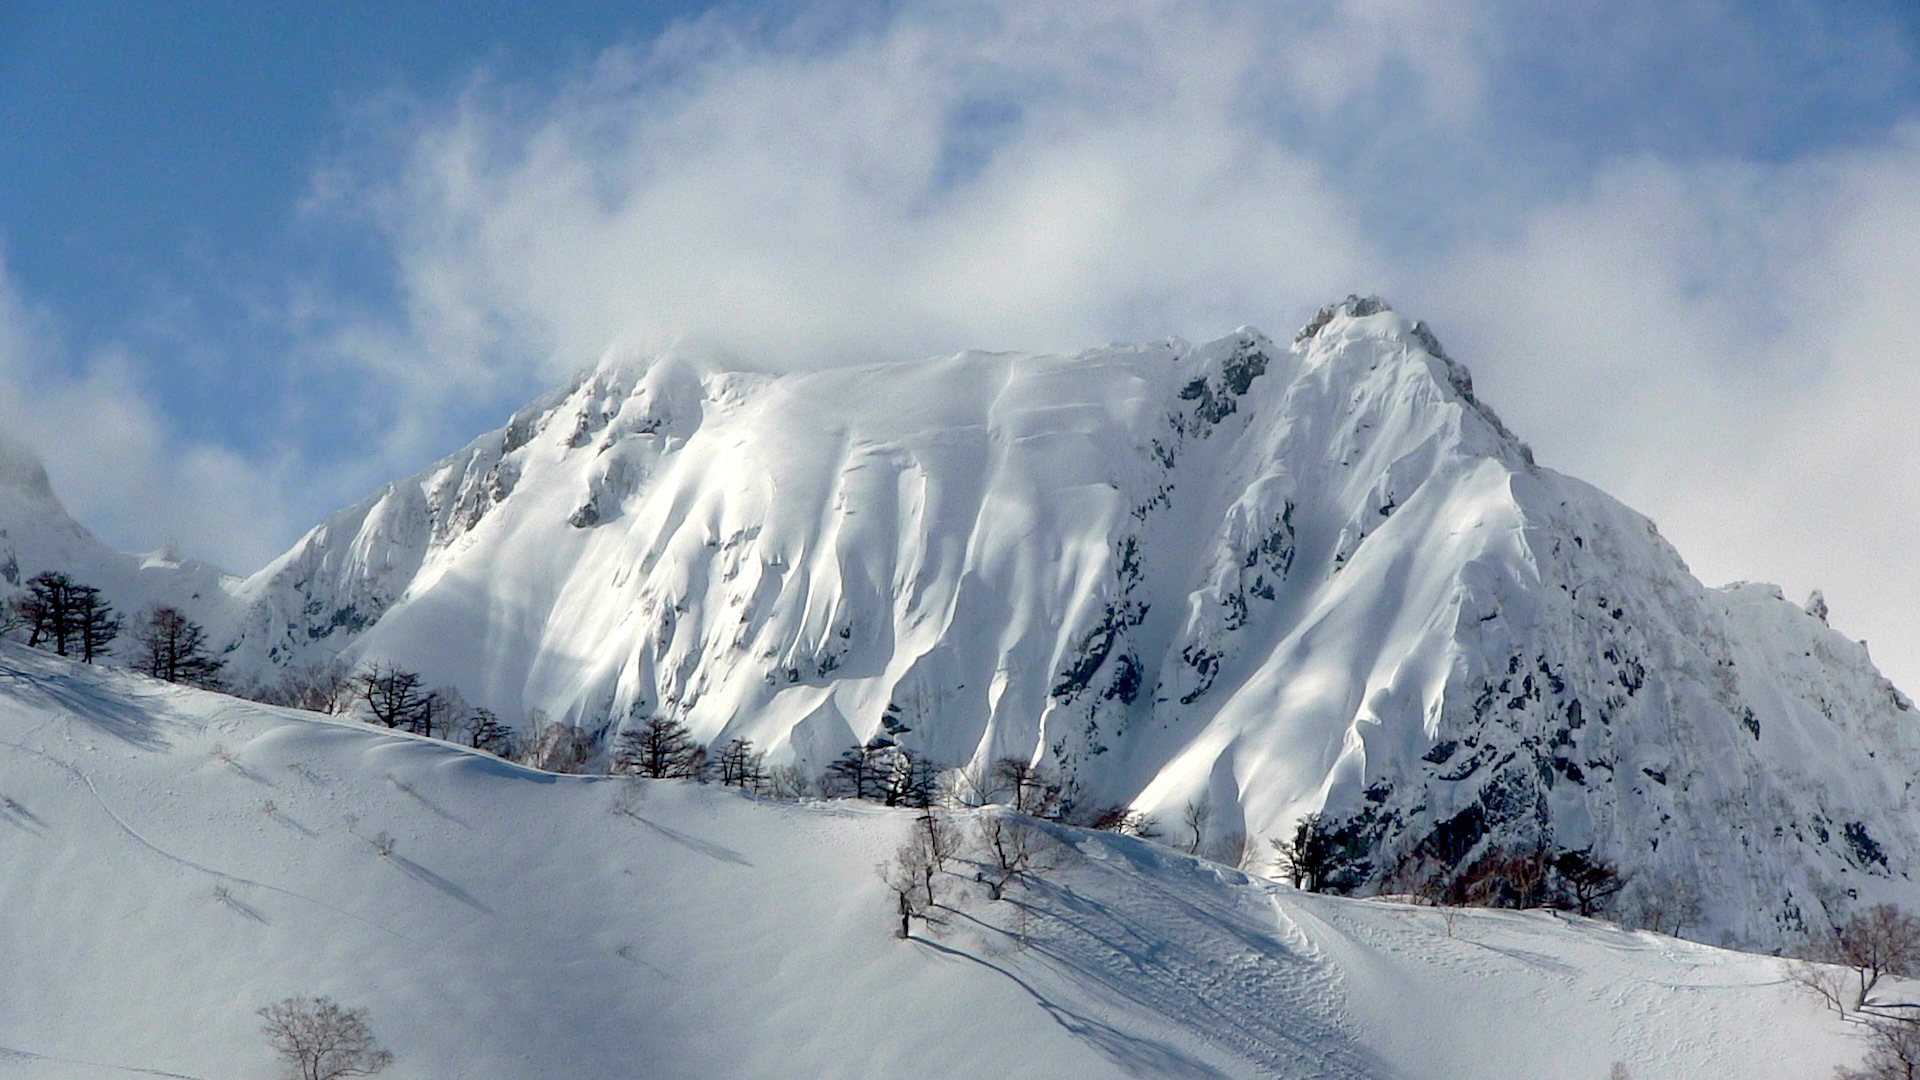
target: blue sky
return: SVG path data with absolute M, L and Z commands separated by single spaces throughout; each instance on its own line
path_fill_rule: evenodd
M 697 4 L 0 3 L 0 422 L 41 453 L 74 513 L 121 547 L 147 549 L 169 538 L 236 571 L 258 566 L 326 512 L 460 444 L 600 353 L 698 337 L 777 366 L 831 364 L 977 348 L 1075 348 L 1117 338 L 1208 337 L 1249 322 L 1281 336 L 1322 301 L 1373 290 L 1432 323 L 1541 457 L 1650 512 L 1708 580 L 1753 576 L 1827 590 L 1839 621 L 1912 683 L 1920 680 L 1920 626 L 1893 597 L 1920 592 L 1920 565 L 1875 540 L 1920 528 L 1914 426 L 1889 402 L 1920 400 L 1920 271 L 1895 238 L 1920 234 L 1919 7 L 1910 0 L 1517 4 L 1499 0 L 1117 3 L 1097 12 L 1043 1 L 704 6 Z

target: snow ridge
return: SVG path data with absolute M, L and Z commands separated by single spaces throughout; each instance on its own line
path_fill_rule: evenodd
M 259 574 L 202 591 L 235 670 L 261 673 L 334 656 L 396 660 L 513 719 L 537 710 L 596 731 L 664 711 L 708 741 L 741 737 L 814 769 L 883 728 L 919 754 L 956 767 L 1016 755 L 1066 775 L 1083 802 L 1124 802 L 1173 823 L 1189 801 L 1212 805 L 1214 834 L 1274 835 L 1318 809 L 1367 838 L 1377 883 L 1405 859 L 1460 861 L 1501 843 L 1590 848 L 1654 882 L 1684 878 L 1704 882 L 1713 933 L 1777 944 L 1857 897 L 1906 896 L 1919 843 L 1908 784 L 1919 749 L 1910 703 L 1824 621 L 1757 587 L 1704 588 L 1647 520 L 1587 485 L 1537 466 L 1428 329 L 1368 297 L 1322 308 L 1287 347 L 1246 328 L 1213 342 L 1118 345 L 1070 356 L 970 353 L 916 362 L 772 376 L 692 352 L 605 362 L 426 471 L 332 516 Z

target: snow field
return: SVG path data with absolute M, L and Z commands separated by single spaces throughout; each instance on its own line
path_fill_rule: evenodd
M 960 872 L 947 881 L 946 925 L 898 941 L 891 899 L 876 871 L 911 828 L 912 814 L 856 803 L 774 804 L 695 784 L 543 775 L 440 743 L 185 690 L 0 644 L 0 1077 L 29 1079 L 161 1075 L 214 1080 L 262 1075 L 270 1065 L 251 1010 L 285 995 L 326 995 L 367 1010 L 397 1062 L 387 1075 L 409 1077 L 811 1076 L 1602 1078 L 1617 1059 L 1637 1078 L 1817 1076 L 1856 1051 L 1847 1027 L 1780 984 L 1779 962 L 1538 913 L 1439 911 L 1306 895 L 1142 841 L 1060 828 L 1061 866 L 993 904 Z

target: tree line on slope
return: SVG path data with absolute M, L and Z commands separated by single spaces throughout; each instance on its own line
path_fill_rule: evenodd
M 66 574 L 49 570 L 27 580 L 21 592 L 0 608 L 0 634 L 22 639 L 26 645 L 91 664 L 108 659 L 110 647 L 125 628 L 125 618 L 104 600 L 98 588 L 78 582 Z M 155 678 L 212 689 L 223 689 L 224 661 L 209 652 L 204 629 L 171 606 L 157 606 L 142 613 L 134 622 L 132 667 Z

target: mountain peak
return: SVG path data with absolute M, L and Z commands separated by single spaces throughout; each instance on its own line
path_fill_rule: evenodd
M 57 502 L 44 465 L 31 450 L 4 431 L 0 431 L 0 490 L 12 491 L 40 501 Z

